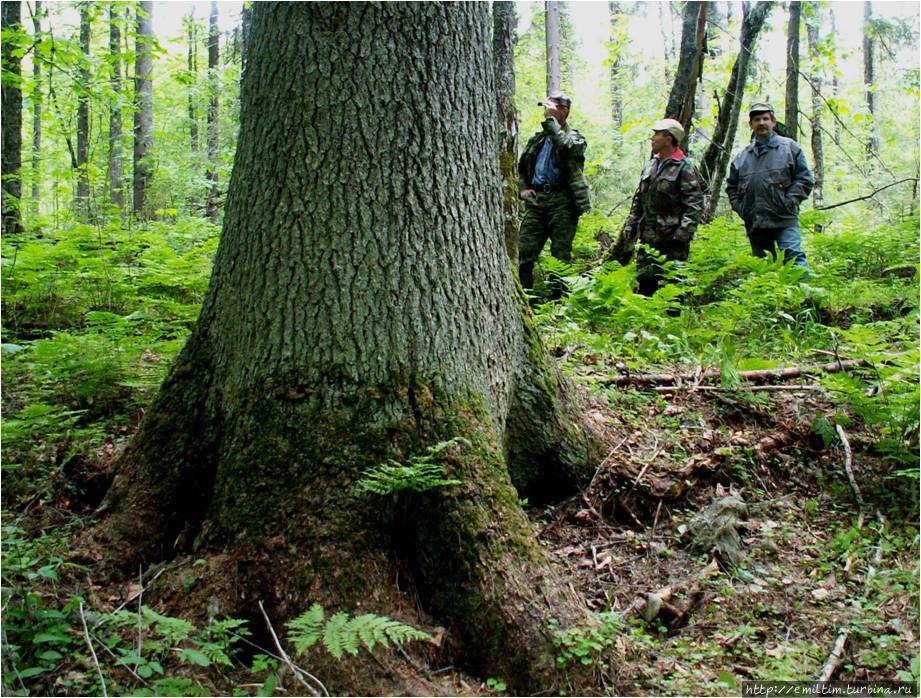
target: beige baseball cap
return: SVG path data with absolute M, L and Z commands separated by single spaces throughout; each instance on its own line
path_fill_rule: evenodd
M 680 144 L 686 135 L 683 127 L 679 121 L 672 119 L 662 119 L 655 122 L 652 126 L 652 130 L 657 131 L 668 131 Z

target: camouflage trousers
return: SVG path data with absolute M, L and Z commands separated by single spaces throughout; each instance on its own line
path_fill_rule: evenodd
M 579 217 L 569 192 L 563 191 L 546 193 L 538 192 L 525 200 L 525 213 L 519 229 L 519 278 L 524 288 L 531 288 L 533 284 L 533 268 L 548 238 L 551 242 L 550 252 L 556 258 L 568 262 L 572 260 L 572 245 Z
M 637 252 L 637 260 L 636 264 L 637 270 L 638 291 L 641 295 L 652 296 L 659 287 L 664 278 L 664 273 L 661 265 L 650 252 L 640 247 Z M 689 254 L 690 243 L 671 239 L 667 240 L 643 241 L 659 255 L 664 255 L 667 261 L 687 261 Z

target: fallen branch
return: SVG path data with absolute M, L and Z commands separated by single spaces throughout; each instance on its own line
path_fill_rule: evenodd
M 737 375 L 740 379 L 755 382 L 765 381 L 773 379 L 782 380 L 797 378 L 801 376 L 822 373 L 833 373 L 850 370 L 854 368 L 871 365 L 863 358 L 830 363 L 818 366 L 792 367 L 743 371 L 739 371 Z M 697 378 L 696 374 L 692 372 L 683 373 L 654 373 L 619 375 L 607 378 L 601 382 L 605 385 L 650 384 L 672 384 Z M 700 373 L 699 381 L 718 379 L 722 376 L 719 369 L 712 368 Z
M 692 386 L 687 388 L 688 392 L 702 391 L 717 392 L 732 392 L 742 390 L 750 392 L 765 391 L 773 392 L 786 391 L 813 391 L 822 390 L 821 386 L 810 384 L 794 384 L 792 385 L 759 385 L 730 387 L 716 386 Z M 685 388 L 679 385 L 655 386 L 655 392 L 676 392 Z
M 864 507 L 864 502 L 860 490 L 856 482 L 852 467 L 852 452 L 847 435 L 843 428 L 838 423 L 836 430 L 843 447 L 845 455 L 844 466 L 848 479 L 856 500 L 859 506 Z
M 833 650 L 823 665 L 818 681 L 823 682 L 829 681 L 844 659 L 844 651 L 849 635 L 849 629 L 845 627 L 841 629 L 835 643 Z
M 700 601 L 707 581 L 714 576 L 719 573 L 719 567 L 715 558 L 700 572 L 684 580 L 680 589 L 685 589 L 685 599 L 683 603 L 674 603 L 675 592 L 671 586 L 664 587 L 654 592 L 650 592 L 636 597 L 634 601 L 623 613 L 624 620 L 633 615 L 638 615 L 648 622 L 652 622 L 660 614 L 670 627 L 674 628 L 683 622 Z

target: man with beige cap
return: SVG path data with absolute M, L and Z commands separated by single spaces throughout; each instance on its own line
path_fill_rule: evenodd
M 674 119 L 662 119 L 653 124 L 651 142 L 653 156 L 645 166 L 633 205 L 616 247 L 622 248 L 637 239 L 669 261 L 686 261 L 689 254 L 689 248 L 704 207 L 704 197 L 699 176 L 692 162 L 688 159 L 679 146 L 685 135 L 682 125 Z M 654 255 L 640 247 L 637 257 L 638 292 L 649 297 L 655 293 L 663 279 L 663 271 L 660 263 Z

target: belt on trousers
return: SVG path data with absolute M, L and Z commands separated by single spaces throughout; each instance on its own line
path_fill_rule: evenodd
M 536 184 L 531 186 L 538 192 L 549 193 L 556 192 L 560 192 L 565 190 L 564 186 L 548 184 Z

